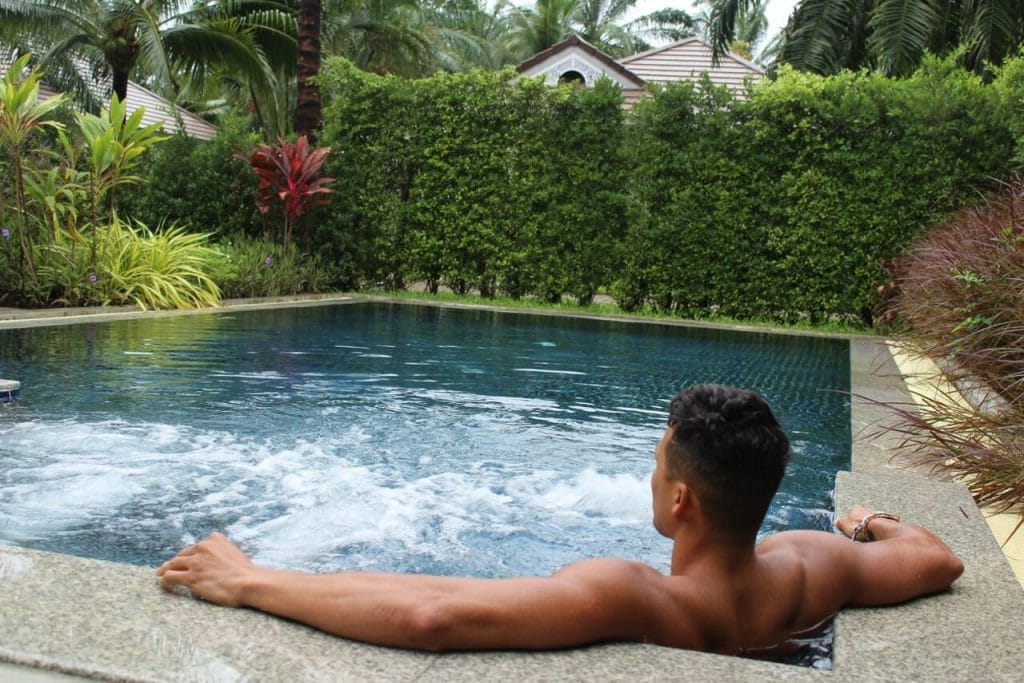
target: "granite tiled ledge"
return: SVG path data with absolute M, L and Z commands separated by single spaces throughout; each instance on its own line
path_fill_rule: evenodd
M 0 545 L 0 590 L 3 596 L 3 615 L 0 619 L 0 660 L 61 672 L 121 681 L 319 681 L 582 680 L 658 680 L 684 672 L 689 680 L 729 681 L 776 679 L 858 681 L 907 680 L 1018 680 L 1024 665 L 1024 653 L 1013 638 L 1024 610 L 1024 595 L 964 486 L 897 474 L 838 473 L 836 502 L 840 510 L 857 502 L 882 509 L 898 510 L 912 521 L 925 524 L 942 536 L 966 563 L 965 573 L 948 593 L 896 607 L 846 610 L 837 617 L 834 672 L 830 673 L 767 662 L 631 644 L 619 644 L 548 653 L 423 654 L 355 643 L 249 610 L 222 608 L 160 591 L 150 569 Z
M 1024 653 L 1016 636 L 1020 631 L 1020 620 L 1024 612 L 1024 596 L 1008 562 L 964 485 L 931 481 L 913 475 L 838 472 L 836 490 L 836 508 L 841 511 L 859 503 L 875 509 L 899 512 L 905 520 L 930 528 L 948 544 L 965 564 L 965 571 L 948 592 L 895 607 L 846 609 L 837 616 L 835 628 L 834 674 L 839 681 L 1019 681 L 1024 671 Z M 887 570 L 882 565 L 876 569 L 880 575 Z

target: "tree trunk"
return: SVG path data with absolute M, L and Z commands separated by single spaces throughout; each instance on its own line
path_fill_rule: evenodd
M 311 142 L 315 142 L 317 129 L 321 120 L 321 98 L 318 88 L 311 84 L 309 80 L 319 73 L 321 57 L 320 42 L 321 0 L 300 0 L 298 14 L 298 24 L 297 103 L 294 123 L 295 131 L 298 135 L 306 135 Z
M 119 101 L 124 102 L 127 98 L 128 70 L 121 70 L 115 67 L 113 71 L 112 79 L 113 93 L 117 95 Z

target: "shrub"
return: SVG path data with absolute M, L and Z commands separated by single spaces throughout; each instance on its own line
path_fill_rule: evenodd
M 313 293 L 328 291 L 337 274 L 318 256 L 306 256 L 294 249 L 268 239 L 260 239 L 243 236 L 237 236 L 220 242 L 216 247 L 220 254 L 213 276 L 219 284 L 222 295 L 227 298 L 248 298 Z
M 290 244 L 296 221 L 313 205 L 327 203 L 320 195 L 333 192 L 327 185 L 333 182 L 334 178 L 320 176 L 320 171 L 331 150 L 326 147 L 310 148 L 308 138 L 303 135 L 294 143 L 279 139 L 275 145 L 258 144 L 249 155 L 239 154 L 238 158 L 247 161 L 258 178 L 258 210 L 265 215 L 275 207 L 280 208 L 284 221 L 283 241 L 286 247 Z M 307 230 L 304 246 L 309 247 L 309 234 Z
M 402 289 L 411 280 L 424 280 L 431 291 L 444 284 L 461 293 L 475 288 L 488 297 L 500 292 L 516 297 L 532 293 L 554 300 L 568 292 L 586 303 L 615 270 L 625 223 L 622 151 L 623 122 L 619 89 L 607 82 L 592 91 L 569 88 L 551 89 L 534 79 L 514 80 L 510 71 L 443 74 L 415 81 L 364 74 L 342 60 L 328 60 L 320 77 L 326 101 L 322 142 L 336 149 L 324 172 L 351 180 L 343 196 L 335 196 L 329 211 L 319 211 L 317 240 L 344 269 L 348 281 Z
M 905 341 L 918 354 L 937 359 L 955 386 L 964 390 L 971 402 L 964 404 L 951 387 L 938 397 L 923 396 L 924 408 L 918 413 L 901 409 L 902 422 L 896 429 L 905 436 L 905 444 L 920 461 L 967 476 L 967 484 L 979 503 L 993 505 L 999 510 L 1024 515 L 1024 295 L 1024 182 L 1015 178 L 999 196 L 980 207 L 964 210 L 917 242 L 900 264 L 895 314 L 911 329 Z
M 210 141 L 199 140 L 182 134 L 176 134 L 150 151 L 143 167 L 137 172 L 142 183 L 130 193 L 121 193 L 118 197 L 118 211 L 149 225 L 174 224 L 205 232 L 213 232 L 220 235 L 259 234 L 265 223 L 256 209 L 256 180 L 244 162 L 233 157 L 240 149 L 249 149 L 256 140 L 243 129 L 240 119 L 227 117 L 216 136 Z

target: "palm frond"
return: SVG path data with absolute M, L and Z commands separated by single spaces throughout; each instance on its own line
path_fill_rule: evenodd
M 967 53 L 965 57 L 965 66 L 979 73 L 984 70 L 987 62 L 998 64 L 1024 41 L 1024 4 L 1013 0 L 977 0 L 964 3 L 961 19 L 961 38 L 967 46 Z
M 202 25 L 184 24 L 176 26 L 164 32 L 164 42 L 169 53 L 174 56 L 174 61 L 184 67 L 193 79 L 203 80 L 205 69 L 213 65 L 228 65 L 254 82 L 267 81 L 272 79 L 270 70 L 261 50 L 254 40 L 251 29 L 247 27 L 238 19 L 218 18 L 206 22 Z
M 790 64 L 798 69 L 823 74 L 833 73 L 843 66 L 845 45 L 844 40 L 849 31 L 850 17 L 855 15 L 862 0 L 803 0 L 796 8 L 790 18 L 779 60 Z
M 867 42 L 867 47 L 874 57 L 879 68 L 888 75 L 905 75 L 910 73 L 920 61 L 934 29 L 940 18 L 939 9 L 935 0 L 882 0 L 871 14 L 869 21 L 870 35 Z

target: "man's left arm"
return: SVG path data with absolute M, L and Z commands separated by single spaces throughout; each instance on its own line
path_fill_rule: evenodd
M 249 607 L 307 624 L 336 635 L 377 644 L 432 651 L 464 649 L 550 649 L 613 640 L 663 641 L 667 637 L 684 641 L 688 630 L 676 623 L 662 586 L 664 577 L 647 565 L 619 560 L 593 560 L 575 564 L 549 577 L 483 579 L 361 572 L 317 575 L 258 567 L 222 535 L 215 534 L 204 542 L 187 548 L 156 570 L 162 587 L 185 586 L 196 596 L 221 605 Z M 677 646 L 695 646 L 681 641 Z
M 844 547 L 848 560 L 850 594 L 848 600 L 851 604 L 868 605 L 883 605 L 901 602 L 947 589 L 963 572 L 963 563 L 941 539 L 925 528 L 883 516 L 870 517 L 875 511 L 856 505 L 851 511 L 837 520 L 835 526 L 848 536 L 853 536 L 865 519 L 869 519 L 870 542 L 847 543 Z

